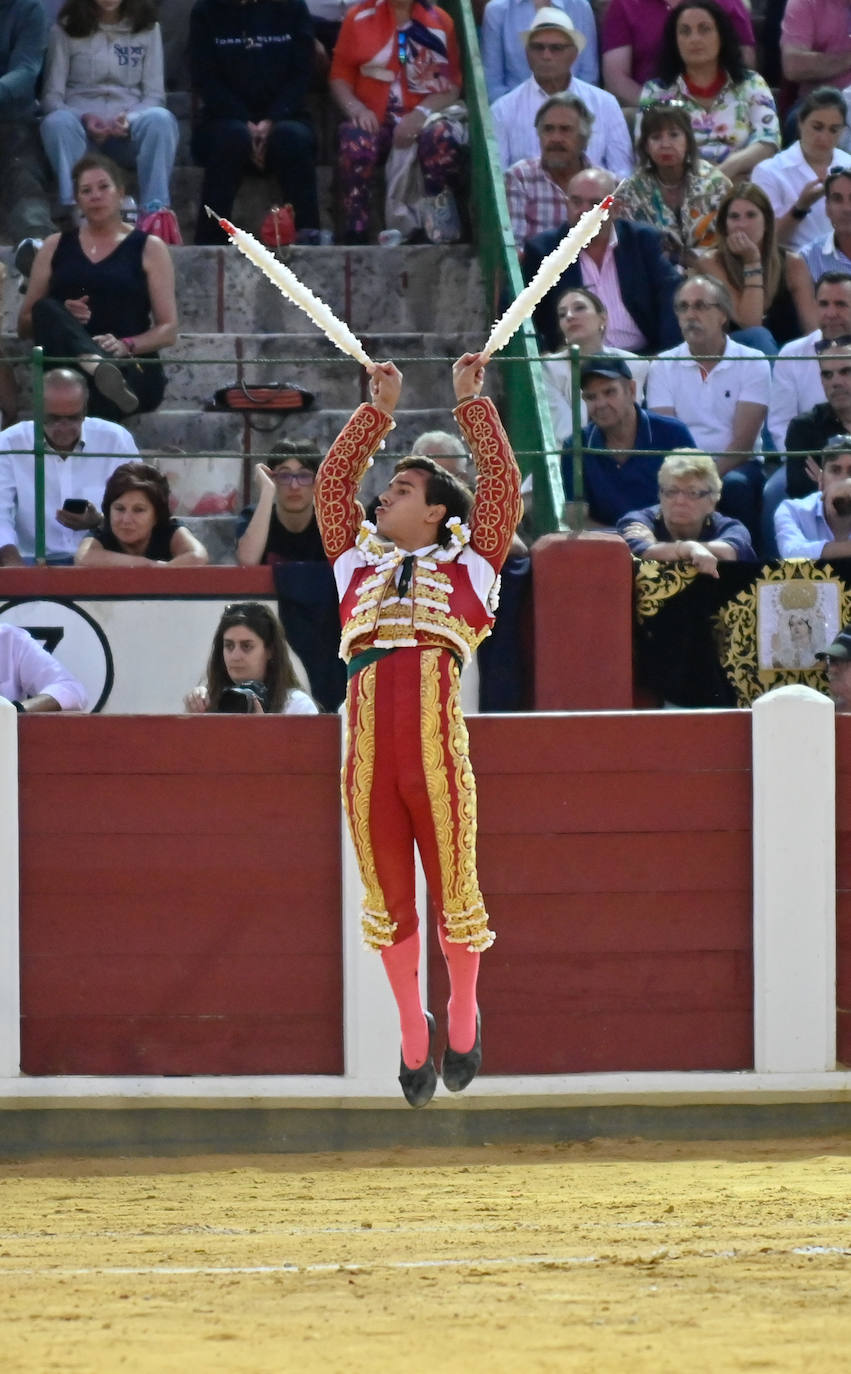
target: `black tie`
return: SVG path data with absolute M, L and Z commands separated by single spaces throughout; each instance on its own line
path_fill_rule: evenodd
M 407 592 L 410 585 L 415 559 L 415 555 L 409 554 L 403 558 L 401 566 L 401 571 L 398 584 L 398 594 L 400 599 L 404 597 Z

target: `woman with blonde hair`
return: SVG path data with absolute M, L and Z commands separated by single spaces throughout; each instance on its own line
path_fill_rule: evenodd
M 761 348 L 765 352 L 777 353 L 777 347 L 818 328 L 812 279 L 803 260 L 798 254 L 778 245 L 774 210 L 766 194 L 751 182 L 739 182 L 723 197 L 717 212 L 718 247 L 701 258 L 700 270 L 723 282 L 730 294 L 733 306 L 731 324 L 734 331 L 761 329 L 771 337 L 760 342 L 754 337 L 738 340 Z
M 715 459 L 697 450 L 679 449 L 665 457 L 658 474 L 659 500 L 658 505 L 627 513 L 617 523 L 616 530 L 627 543 L 635 557 L 651 561 L 688 563 L 703 573 L 717 578 L 717 563 L 727 561 L 757 561 L 748 530 L 737 520 L 718 514 L 716 509 L 722 486 Z

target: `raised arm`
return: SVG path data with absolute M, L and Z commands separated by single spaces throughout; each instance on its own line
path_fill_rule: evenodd
M 394 426 L 393 413 L 401 391 L 402 375 L 391 362 L 375 365 L 370 382 L 372 402 L 359 406 L 336 439 L 318 470 L 315 486 L 315 509 L 326 555 L 332 562 L 354 545 L 364 514 L 363 508 L 356 498 L 356 493 L 373 455 L 382 441 Z
M 476 492 L 470 519 L 471 547 L 499 572 L 507 556 L 522 510 L 520 491 L 521 477 L 511 446 L 493 402 L 480 396 L 485 366 L 481 354 L 466 353 L 453 366 L 453 382 L 458 405 L 453 413 L 470 447 L 477 469 Z

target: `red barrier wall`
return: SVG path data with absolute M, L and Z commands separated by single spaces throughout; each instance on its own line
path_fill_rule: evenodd
M 44 717 L 20 722 L 23 1066 L 29 1074 L 341 1073 L 343 1068 L 338 766 L 340 725 L 336 717 L 242 720 L 224 717 Z M 481 988 L 488 1074 L 746 1068 L 752 1064 L 750 715 L 732 712 L 472 718 L 469 728 L 480 793 L 480 874 L 498 940 L 483 958 Z M 437 944 L 432 948 L 430 1004 L 441 1015 L 448 992 Z
M 469 722 L 474 766 L 479 783 L 479 871 L 497 941 L 482 958 L 481 1001 L 487 1032 L 487 1073 L 568 1073 L 624 1070 L 747 1069 L 753 1062 L 750 715 L 742 712 L 702 714 L 647 713 L 603 716 L 474 718 Z M 432 1007 L 441 1011 L 448 996 L 443 962 L 435 941 L 430 957 Z
M 336 717 L 296 717 L 246 721 L 230 717 L 31 717 L 23 718 L 19 729 L 21 794 L 22 1067 L 29 1074 L 341 1073 L 343 1068 L 340 891 L 339 728 Z
M 633 624 L 633 584 L 632 557 L 626 544 L 616 535 L 588 534 L 575 538 L 564 535 L 546 535 L 532 548 L 535 640 L 534 709 L 541 711 L 585 711 L 630 710 L 633 706 L 632 632 Z
M 851 1067 L 851 715 L 836 713 L 836 782 L 837 786 L 836 807 L 837 889 L 837 1059 L 840 1064 Z M 801 854 L 801 863 L 806 862 L 806 855 Z

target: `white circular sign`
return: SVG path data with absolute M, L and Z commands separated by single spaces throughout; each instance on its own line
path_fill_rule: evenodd
M 25 629 L 72 674 L 84 685 L 88 696 L 91 712 L 100 712 L 113 687 L 114 673 L 112 654 L 104 632 L 94 619 L 72 602 L 46 599 L 14 599 L 0 605 L 0 621 Z

